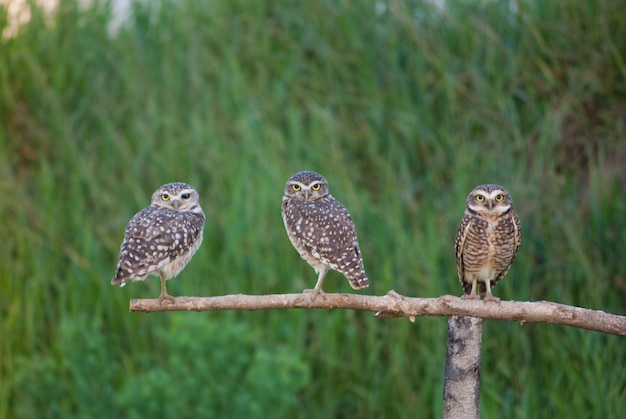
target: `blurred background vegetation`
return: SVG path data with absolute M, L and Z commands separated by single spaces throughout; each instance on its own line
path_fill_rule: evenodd
M 469 191 L 479 183 L 501 183 L 511 192 L 522 221 L 523 241 L 515 265 L 494 292 L 504 300 L 547 300 L 626 315 L 626 36 L 626 15 L 619 1 L 450 1 L 444 9 L 423 1 L 208 1 L 162 0 L 138 3 L 119 29 L 110 29 L 111 11 L 107 3 L 63 1 L 52 15 L 32 6 L 32 19 L 0 45 L 0 418 L 60 417 L 299 418 L 369 418 L 440 417 L 447 328 L 446 318 L 375 320 L 370 313 L 343 311 L 290 311 L 129 314 L 129 298 L 155 298 L 160 291 L 157 278 L 119 288 L 110 286 L 126 222 L 148 203 L 152 190 L 169 181 L 186 181 L 198 188 L 207 218 L 204 243 L 185 271 L 167 287 L 172 295 L 296 293 L 315 284 L 316 275 L 291 246 L 281 222 L 280 205 L 284 182 L 297 170 L 317 170 L 328 178 L 332 193 L 353 212 L 371 285 L 364 293 L 382 295 L 391 289 L 410 296 L 460 295 L 453 252 L 454 235 Z M 481 409 L 485 418 L 620 417 L 626 404 L 626 342 L 623 338 L 554 325 L 487 321 L 483 338 Z M 324 283 L 327 292 L 352 292 L 346 280 L 333 271 Z M 1 6 L 0 29 L 8 25 L 6 10 Z

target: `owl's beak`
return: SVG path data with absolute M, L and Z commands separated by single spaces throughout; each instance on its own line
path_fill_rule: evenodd
M 180 201 L 176 199 L 172 201 L 172 204 L 174 208 L 174 210 L 178 211 L 178 210 L 180 206 Z
M 310 195 L 310 191 L 308 190 L 304 190 L 305 201 L 308 201 L 309 195 Z

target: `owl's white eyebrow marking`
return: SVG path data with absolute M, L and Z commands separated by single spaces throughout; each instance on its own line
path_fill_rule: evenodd
M 486 199 L 496 199 L 494 198 L 498 195 L 505 195 L 507 194 L 503 191 L 499 189 L 497 189 L 490 192 L 487 192 L 481 191 L 483 195 L 484 195 Z

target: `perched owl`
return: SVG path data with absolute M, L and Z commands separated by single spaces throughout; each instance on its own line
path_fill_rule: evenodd
M 319 275 L 313 293 L 323 293 L 322 283 L 329 267 L 345 275 L 353 289 L 368 288 L 368 279 L 365 272 L 353 220 L 347 209 L 329 193 L 327 180 L 317 172 L 304 171 L 295 174 L 287 181 L 282 202 L 282 215 L 285 227 L 290 240 L 303 259 L 307 261 Z
M 515 212 L 510 194 L 502 186 L 491 184 L 476 186 L 467 197 L 465 212 L 456 235 L 455 250 L 459 278 L 467 298 L 477 299 L 481 293 L 486 292 L 485 300 L 500 300 L 492 295 L 491 288 L 506 275 L 514 260 L 521 241 L 521 228 L 519 218 Z
M 205 216 L 200 206 L 198 192 L 186 183 L 169 183 L 156 190 L 152 196 L 151 205 L 137 213 L 129 222 L 126 228 L 115 276 L 110 283 L 124 286 L 128 280 L 143 280 L 150 274 L 161 276 L 161 293 L 159 299 L 162 303 L 165 298 L 171 301 L 175 298 L 168 295 L 165 281 L 178 275 L 184 268 L 198 249 L 202 241 Z

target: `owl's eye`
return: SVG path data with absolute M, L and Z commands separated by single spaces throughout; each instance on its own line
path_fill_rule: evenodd
M 295 191 L 299 191 L 301 190 L 301 186 L 297 184 L 293 184 L 292 187 L 293 190 Z
M 476 201 L 481 202 L 483 202 L 485 198 L 483 195 L 478 195 L 475 197 Z
M 163 193 L 162 195 L 161 193 L 161 198 L 163 201 L 167 201 L 170 200 L 170 195 L 165 193 Z
M 311 188 L 312 188 L 312 190 L 316 191 L 320 190 L 321 186 L 322 185 L 318 183 L 314 183 L 316 184 L 313 184 Z
M 190 198 L 190 194 L 188 193 L 184 193 L 186 194 L 182 194 L 181 197 L 182 199 L 186 199 L 185 200 Z
M 504 197 L 502 194 L 497 194 L 499 195 L 496 195 L 495 199 L 498 203 L 499 202 L 503 201 Z

